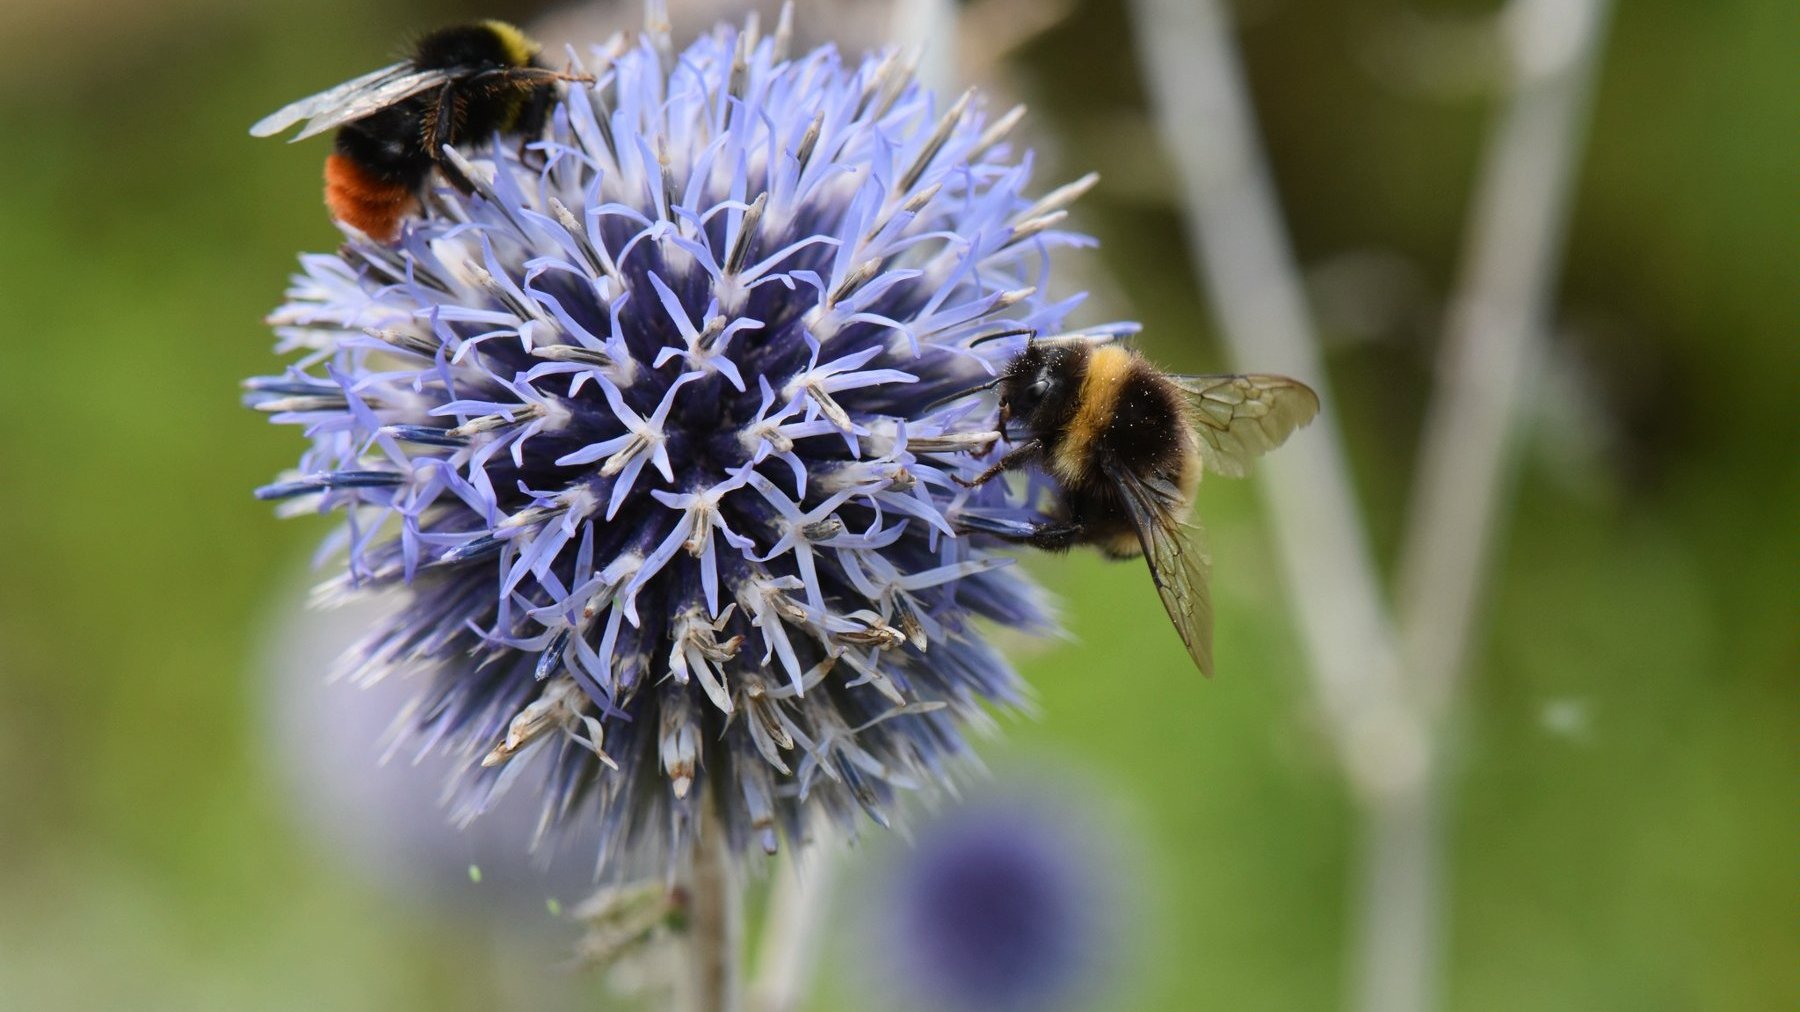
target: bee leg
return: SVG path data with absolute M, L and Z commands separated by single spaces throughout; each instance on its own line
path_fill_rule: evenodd
M 524 90 L 559 81 L 593 84 L 595 80 L 594 76 L 570 71 L 559 71 L 536 66 L 502 68 L 486 71 L 472 78 L 486 87 L 497 89 L 510 88 Z
M 529 93 L 515 126 L 519 134 L 518 155 L 522 163 L 541 169 L 547 160 L 540 152 L 530 152 L 530 145 L 543 139 L 546 132 L 550 110 L 556 96 L 549 88 L 539 88 Z
M 1029 536 L 1022 539 L 1024 543 L 1041 550 L 1056 552 L 1065 551 L 1081 541 L 1086 529 L 1084 525 L 1077 521 L 1049 521 L 1035 526 Z
M 463 93 L 477 95 L 484 101 L 495 101 L 516 97 L 514 93 L 523 93 L 519 110 L 512 123 L 504 127 L 502 132 L 519 134 L 517 154 L 521 161 L 527 161 L 528 148 L 532 142 L 540 139 L 556 94 L 548 85 L 568 77 L 542 67 L 530 66 L 494 69 L 470 77 L 463 88 Z M 542 168 L 541 160 L 533 168 Z
M 989 467 L 972 479 L 965 479 L 958 475 L 952 475 L 952 479 L 958 484 L 966 488 L 978 488 L 1006 471 L 1019 468 L 1035 460 L 1042 451 L 1042 444 L 1036 438 L 1017 445 L 993 465 Z
M 454 84 L 446 84 L 438 93 L 434 111 L 426 120 L 423 131 L 423 141 L 426 151 L 439 171 L 454 188 L 466 195 L 474 192 L 474 184 L 442 154 L 443 144 L 454 143 L 462 111 L 461 102 Z
M 1010 543 L 1028 545 L 1042 550 L 1060 552 L 1082 542 L 1089 531 L 1080 520 L 1055 520 L 1029 521 L 972 510 L 960 513 L 953 521 L 961 533 L 989 535 Z

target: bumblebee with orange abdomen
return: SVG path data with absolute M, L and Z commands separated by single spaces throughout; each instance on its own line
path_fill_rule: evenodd
M 1062 493 L 1052 519 L 1024 530 L 982 529 L 1045 550 L 1062 551 L 1076 545 L 1093 545 L 1111 558 L 1145 557 L 1163 603 L 1198 669 L 1211 676 L 1211 613 L 1207 581 L 1208 559 L 1197 528 L 1184 520 L 1205 469 L 1236 477 L 1246 474 L 1251 459 L 1276 447 L 1316 415 L 1320 402 L 1309 386 L 1287 377 L 1263 374 L 1182 376 L 1164 373 L 1128 347 L 1077 338 L 1029 342 L 991 385 L 998 387 L 1002 429 L 1017 421 L 1027 437 L 966 485 L 977 487 L 1007 471 L 1036 465 L 1058 480 Z
M 250 127 L 253 136 L 271 136 L 297 123 L 303 124 L 294 142 L 337 127 L 334 150 L 325 164 L 325 201 L 334 218 L 384 243 L 396 238 L 402 219 L 415 212 L 434 168 L 465 193 L 470 183 L 444 159 L 443 146 L 483 139 L 497 132 L 531 137 L 541 132 L 559 80 L 580 79 L 542 66 L 536 59 L 540 47 L 512 25 L 494 19 L 440 29 L 421 37 L 408 58 L 284 107 Z

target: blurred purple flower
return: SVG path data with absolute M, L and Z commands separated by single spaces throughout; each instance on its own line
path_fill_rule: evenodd
M 903 1008 L 1021 1012 L 1076 1007 L 1095 997 L 1116 954 L 1121 890 L 1113 865 L 1118 856 L 1065 806 L 1051 806 L 1047 795 L 1001 795 L 977 799 L 926 825 L 912 849 L 900 858 L 884 890 L 887 902 L 877 904 L 887 990 L 899 997 Z
M 544 782 L 541 829 L 576 817 L 596 827 L 602 878 L 621 881 L 667 873 L 684 861 L 706 796 L 738 853 L 807 838 L 806 820 L 822 814 L 850 831 L 859 808 L 884 823 L 898 791 L 944 780 L 965 748 L 962 725 L 988 721 L 985 703 L 1016 704 L 1021 684 L 972 619 L 1043 632 L 1050 624 L 1038 593 L 977 530 L 1030 521 L 1037 489 L 959 488 L 999 437 L 992 404 L 953 396 L 988 378 L 1032 332 L 1052 333 L 1077 301 L 1043 296 L 1050 248 L 1086 241 L 1055 229 L 1079 185 L 1035 202 L 1023 195 L 1032 160 L 1005 142 L 1017 115 L 991 119 L 966 97 L 942 107 L 893 55 L 846 65 L 830 47 L 788 61 L 785 34 L 720 28 L 678 55 L 658 33 L 596 47 L 541 144 L 504 141 L 457 157 L 476 194 L 440 191 L 392 247 L 352 235 L 336 254 L 308 255 L 272 325 L 297 362 L 281 375 L 250 380 L 250 404 L 310 437 L 297 470 L 257 493 L 296 512 L 338 512 L 346 523 L 327 547 L 347 555 L 346 571 L 321 590 L 332 601 L 372 588 L 410 586 L 409 603 L 377 624 L 346 662 L 360 680 L 420 668 L 424 690 L 407 716 L 416 750 L 446 749 L 463 771 L 457 811 L 471 817 L 528 764 Z
M 403 677 L 364 686 L 326 681 L 319 674 L 361 636 L 368 622 L 397 609 L 398 595 L 389 593 L 365 603 L 363 613 L 287 608 L 272 626 L 264 662 L 264 716 L 277 773 L 293 803 L 293 823 L 315 839 L 321 850 L 376 887 L 408 903 L 441 904 L 514 931 L 554 929 L 545 907 L 550 899 L 570 907 L 592 891 L 593 833 L 575 825 L 557 847 L 530 848 L 538 811 L 521 791 L 499 799 L 491 810 L 461 829 L 447 825 L 440 797 L 446 777 L 457 770 L 450 756 L 435 754 L 383 762 L 395 714 L 405 706 L 414 687 Z M 288 594 L 288 605 L 300 604 L 304 595 Z M 480 882 L 472 881 L 471 867 L 479 870 Z

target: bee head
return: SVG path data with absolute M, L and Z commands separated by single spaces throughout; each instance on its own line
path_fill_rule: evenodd
M 1080 346 L 1046 345 L 1032 342 L 1010 362 L 999 384 L 1002 421 L 1018 417 L 1034 434 L 1055 427 L 1071 408 L 1080 384 L 1085 348 Z

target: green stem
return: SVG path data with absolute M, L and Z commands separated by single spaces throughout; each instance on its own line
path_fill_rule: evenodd
M 680 1007 L 687 1012 L 738 1012 L 740 1005 L 740 963 L 742 955 L 741 898 L 720 819 L 716 812 L 703 812 L 688 888 L 690 915 L 688 929 L 690 964 L 682 982 Z

